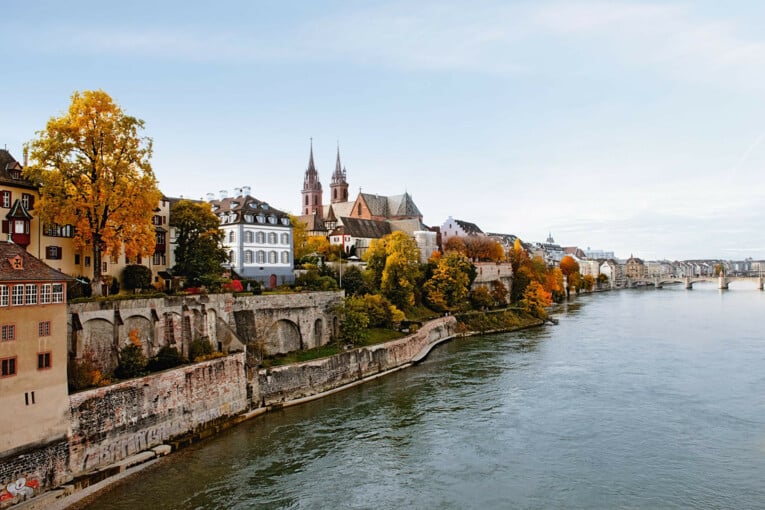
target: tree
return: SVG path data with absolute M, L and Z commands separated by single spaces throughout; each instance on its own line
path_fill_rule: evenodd
M 438 311 L 444 311 L 453 310 L 466 304 L 471 283 L 471 270 L 473 266 L 464 255 L 455 251 L 450 251 L 437 260 L 432 276 L 427 280 L 423 286 L 425 300 L 429 306 Z
M 492 283 L 491 295 L 494 302 L 494 306 L 506 306 L 507 304 L 508 291 L 505 285 L 501 281 L 497 280 Z
M 474 290 L 470 291 L 469 295 L 469 299 L 471 304 L 473 308 L 478 310 L 485 309 L 491 307 L 494 303 L 494 299 L 490 291 L 485 287 L 481 286 Z
M 176 243 L 175 254 L 176 264 L 173 269 L 174 273 L 185 276 L 187 286 L 195 287 L 204 284 L 212 277 L 219 277 L 222 271 L 222 264 L 228 261 L 228 255 L 223 245 L 223 235 L 219 228 L 220 222 L 218 218 L 212 211 L 209 203 L 186 200 L 180 200 L 171 205 L 170 218 L 170 226 L 176 229 Z
M 128 290 L 145 289 L 149 288 L 151 286 L 152 274 L 151 270 L 147 267 L 142 265 L 129 265 L 124 268 L 122 275 L 123 287 Z
M 568 276 L 575 272 L 579 272 L 580 267 L 577 261 L 572 257 L 566 254 L 561 260 L 559 265 L 562 272 L 564 276 Z
M 422 276 L 422 272 L 419 261 L 419 249 L 414 239 L 408 236 L 404 232 L 398 231 L 379 239 L 373 240 L 365 254 L 365 259 L 367 263 L 367 283 L 370 289 L 379 289 L 381 293 L 400 309 L 407 309 L 415 304 L 415 292 Z
M 27 144 L 32 161 L 24 170 L 24 176 L 40 185 L 40 198 L 35 209 L 44 223 L 75 226 L 74 247 L 80 251 L 90 248 L 93 259 L 93 291 L 100 293 L 102 256 L 118 255 L 124 247 L 125 257 L 148 256 L 154 253 L 156 235 L 151 220 L 161 196 L 149 161 L 152 154 L 152 139 L 138 135 L 145 125 L 142 120 L 126 115 L 107 93 L 99 90 L 74 93 L 67 113 L 49 120 L 44 130 L 37 132 L 38 137 Z
M 357 345 L 362 343 L 368 336 L 369 317 L 365 310 L 365 304 L 363 298 L 359 296 L 345 298 L 342 303 L 335 309 L 341 319 L 340 332 L 340 340 L 347 344 Z
M 531 281 L 524 292 L 523 299 L 521 300 L 521 304 L 524 310 L 534 316 L 543 319 L 547 317 L 545 307 L 550 306 L 552 303 L 551 295 L 545 290 L 541 284 L 535 281 Z
M 297 216 L 291 215 L 289 216 L 292 228 L 293 252 L 294 260 L 299 260 L 308 253 L 311 253 L 305 247 L 307 236 L 307 226 Z

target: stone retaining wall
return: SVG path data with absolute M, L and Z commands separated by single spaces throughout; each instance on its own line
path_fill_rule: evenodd
M 71 426 L 69 467 L 75 474 L 117 462 L 133 454 L 160 444 L 171 439 L 194 431 L 208 424 L 240 414 L 248 409 L 244 352 L 224 357 L 76 394 L 70 396 Z
M 410 364 L 436 344 L 454 336 L 456 329 L 456 319 L 450 316 L 426 323 L 419 331 L 407 337 L 383 344 L 351 350 L 332 357 L 286 366 L 259 370 L 258 382 L 261 405 L 281 404 L 329 391 L 380 373 Z

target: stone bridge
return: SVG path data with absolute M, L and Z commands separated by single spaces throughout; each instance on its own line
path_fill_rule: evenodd
M 326 344 L 338 334 L 338 317 L 333 309 L 343 298 L 343 292 L 310 292 L 304 293 L 257 296 L 235 296 L 231 294 L 220 294 L 93 302 L 72 304 L 68 307 L 68 345 L 70 358 L 78 360 L 88 357 L 104 372 L 109 373 L 117 366 L 119 350 L 133 338 L 138 339 L 147 357 L 155 355 L 161 347 L 169 345 L 177 348 L 184 356 L 188 356 L 191 343 L 198 340 L 209 342 L 215 351 L 226 352 L 247 351 L 249 360 L 267 355 L 311 348 Z
M 650 277 L 634 279 L 628 279 L 626 287 L 633 287 L 637 285 L 652 285 L 658 289 L 668 284 L 684 284 L 686 289 L 692 289 L 694 283 L 705 282 L 714 282 L 718 283 L 718 288 L 725 290 L 729 289 L 729 283 L 736 281 L 749 281 L 756 282 L 759 290 L 763 290 L 763 277 L 727 276 L 721 276 L 717 277 L 709 276 L 680 277 L 666 276 L 658 276 L 654 277 Z

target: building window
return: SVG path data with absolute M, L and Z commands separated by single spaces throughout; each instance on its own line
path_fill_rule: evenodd
M 8 306 L 9 302 L 9 289 L 7 285 L 0 285 L 0 306 Z
M 277 240 L 277 234 L 272 232 L 268 234 L 268 244 L 276 244 Z
M 40 321 L 38 324 L 38 336 L 42 337 L 43 336 L 50 336 L 51 325 L 50 321 Z
M 229 260 L 231 264 L 235 264 L 236 260 L 235 259 L 235 253 L 232 249 L 229 253 Z
M 25 193 L 22 193 L 22 197 L 21 200 L 24 207 L 27 211 L 32 210 L 34 206 L 34 199 L 33 195 Z
M 74 228 L 72 225 L 68 225 L 48 224 L 43 229 L 43 235 L 51 237 L 65 237 L 69 238 L 74 237 Z
M 281 236 L 281 244 L 289 244 L 289 234 L 283 233 Z
M 0 192 L 0 199 L 2 203 L 2 207 L 5 208 L 10 208 L 11 206 L 11 191 L 5 191 L 5 190 Z
M 17 357 L 13 356 L 15 357 L 3 358 L 0 362 L 0 377 L 8 377 L 16 375 L 16 361 Z
M 5 324 L 0 327 L 0 340 L 4 342 L 8 341 L 12 341 L 16 339 L 15 332 L 16 334 L 15 325 L 11 324 Z
M 52 293 L 53 303 L 64 303 L 64 285 L 59 283 L 60 284 L 52 284 Z
M 38 302 L 38 290 L 36 284 L 26 284 L 26 301 L 25 299 L 27 305 L 36 305 Z
M 307 194 L 305 197 L 305 205 L 309 205 L 309 198 Z M 7 205 L 6 207 L 8 207 Z
M 228 237 L 228 242 L 230 243 L 234 243 L 235 241 L 235 233 L 234 231 L 230 231 Z
M 156 244 L 161 245 L 165 245 L 166 243 L 166 233 L 164 232 L 156 232 Z
M 262 232 L 257 232 L 256 235 L 256 243 L 261 244 L 263 244 L 265 241 L 265 234 Z
M 253 252 L 250 250 L 246 250 L 245 252 L 245 256 L 244 261 L 245 263 L 249 264 L 253 262 Z
M 246 231 L 245 234 L 245 242 L 248 243 L 252 243 L 253 241 L 253 232 L 251 231 Z
M 49 369 L 51 366 L 51 352 L 44 352 L 36 354 L 38 358 L 38 362 L 37 369 L 40 370 Z
M 53 260 L 60 260 L 62 257 L 62 248 L 57 246 L 46 246 L 46 259 Z
M 91 257 L 89 256 L 85 256 L 84 259 L 84 266 L 86 267 L 90 267 L 91 263 Z
M 275 251 L 270 251 L 268 255 L 268 260 L 270 264 L 274 264 L 277 263 L 277 252 Z
M 74 257 L 74 264 L 76 265 L 80 265 L 80 261 L 81 259 L 80 254 L 75 254 Z
M 265 253 L 263 250 L 259 250 L 256 255 L 256 262 L 260 264 L 265 263 Z
M 165 265 L 166 263 L 166 257 L 164 253 L 155 253 L 153 256 L 153 264 L 156 265 Z
M 24 284 L 18 284 L 13 286 L 12 291 L 12 299 L 11 304 L 14 306 L 24 305 Z
M 272 216 L 274 215 L 270 216 L 269 216 L 268 220 L 270 224 L 275 224 L 277 223 L 277 219 L 276 216 Z
M 287 251 L 283 251 L 281 254 L 281 263 L 284 264 L 289 264 L 289 252 Z
M 108 269 L 108 264 L 105 260 L 103 263 L 102 261 L 102 273 L 107 273 Z
M 43 284 L 41 287 L 40 300 L 41 304 L 50 304 L 52 301 L 52 284 Z

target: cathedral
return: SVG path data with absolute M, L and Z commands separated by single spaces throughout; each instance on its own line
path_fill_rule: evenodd
M 352 252 L 361 255 L 371 239 L 379 238 L 394 231 L 401 230 L 414 237 L 422 234 L 430 239 L 432 233 L 429 228 L 422 223 L 422 214 L 414 203 L 409 193 L 391 196 L 385 196 L 359 192 L 354 201 L 349 201 L 347 170 L 342 166 L 338 147 L 334 172 L 331 179 L 329 203 L 324 203 L 323 190 L 315 164 L 312 143 L 311 143 L 308 166 L 305 172 L 303 188 L 301 194 L 301 208 L 302 214 L 299 219 L 305 224 L 308 236 L 327 236 L 332 244 L 341 244 L 346 253 Z M 429 247 L 423 252 L 432 253 L 432 249 Z

